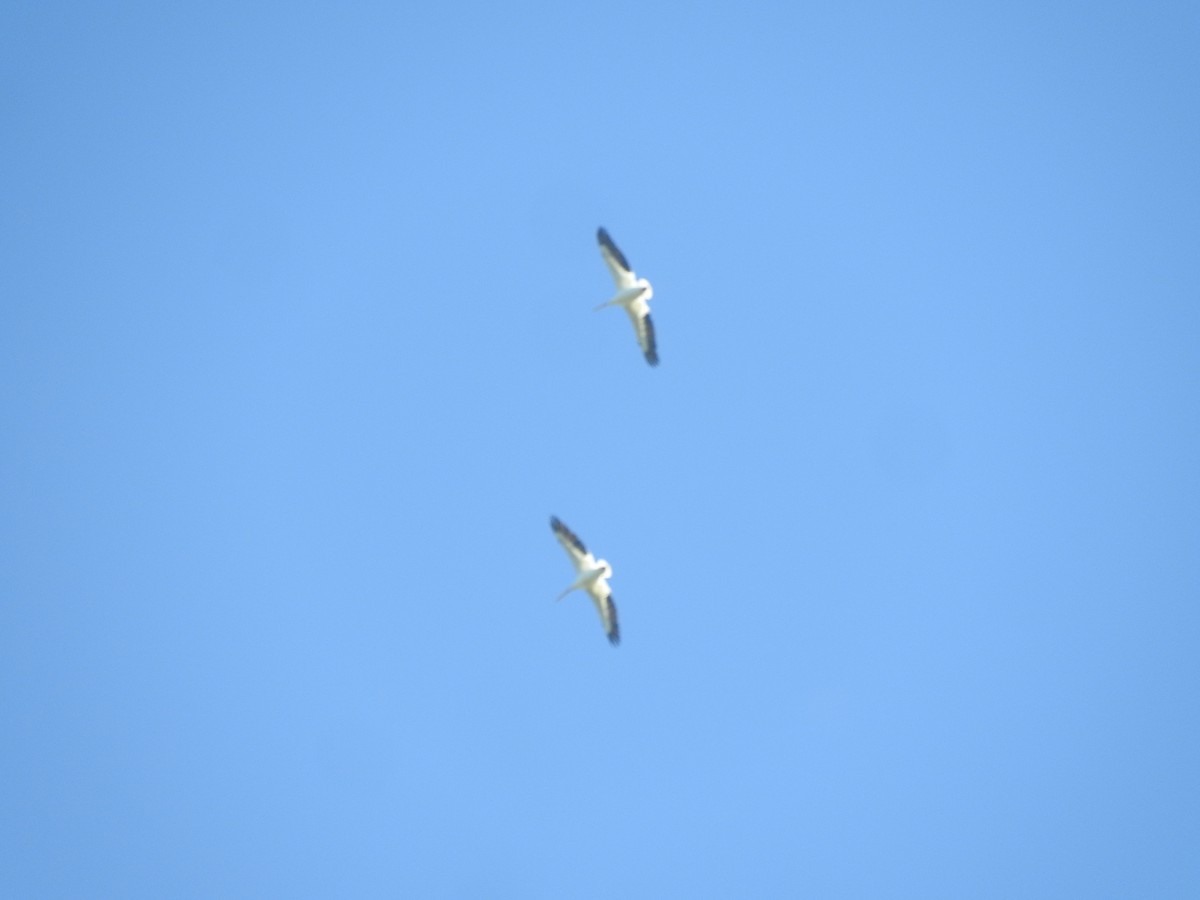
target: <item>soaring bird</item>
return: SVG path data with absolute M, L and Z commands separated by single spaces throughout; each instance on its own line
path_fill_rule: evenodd
M 652 366 L 658 365 L 659 360 L 656 347 L 655 333 L 648 303 L 653 294 L 652 285 L 644 278 L 638 278 L 625 257 L 602 226 L 596 232 L 601 254 L 613 277 L 618 291 L 613 298 L 596 307 L 597 310 L 614 305 L 621 305 L 630 317 L 640 346 L 648 363 Z
M 560 600 L 576 589 L 586 590 L 594 602 L 609 640 L 614 646 L 619 644 L 620 636 L 616 610 L 608 580 L 612 575 L 612 567 L 605 559 L 597 560 L 585 547 L 581 540 L 558 519 L 552 516 L 550 522 L 552 530 L 570 558 L 577 574 L 577 579 L 555 599 Z

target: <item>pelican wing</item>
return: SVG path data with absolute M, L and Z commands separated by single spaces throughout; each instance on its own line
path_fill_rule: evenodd
M 588 552 L 581 540 L 556 517 L 551 516 L 551 527 L 557 539 L 569 555 L 574 566 L 580 571 L 586 568 L 593 568 L 596 562 L 592 554 Z
M 618 289 L 623 290 L 633 286 L 636 281 L 636 276 L 625 257 L 613 241 L 605 229 L 601 226 L 596 233 L 603 259 L 610 271 Z
M 589 590 L 602 621 L 608 639 L 614 646 L 620 643 L 620 632 L 616 608 L 612 598 L 612 592 L 606 580 L 601 579 Z
M 659 360 L 656 345 L 655 330 L 648 309 L 639 314 L 631 307 L 628 311 L 636 333 L 638 341 L 647 362 L 652 366 L 658 366 Z M 643 308 L 646 304 L 640 304 Z

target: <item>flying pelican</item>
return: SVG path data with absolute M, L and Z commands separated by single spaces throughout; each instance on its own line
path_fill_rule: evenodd
M 602 226 L 597 233 L 601 254 L 613 277 L 618 291 L 613 298 L 596 307 L 597 311 L 607 306 L 618 305 L 624 307 L 632 322 L 640 345 L 647 361 L 652 366 L 658 365 L 659 360 L 656 347 L 655 333 L 647 301 L 653 296 L 652 287 L 646 279 L 637 277 L 624 256 Z
M 575 582 L 555 599 L 560 600 L 576 589 L 587 590 L 597 609 L 609 640 L 614 646 L 619 644 L 620 636 L 616 610 L 608 580 L 612 575 L 612 566 L 605 560 L 597 560 L 585 547 L 579 538 L 559 520 L 552 516 L 550 523 L 556 537 L 570 557 L 578 576 Z

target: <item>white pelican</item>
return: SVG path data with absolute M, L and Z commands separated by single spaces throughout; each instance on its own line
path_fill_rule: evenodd
M 612 575 L 612 566 L 605 560 L 597 560 L 585 547 L 578 537 L 553 515 L 550 522 L 555 535 L 570 557 L 578 576 L 575 582 L 555 599 L 560 600 L 576 589 L 586 590 L 591 597 L 597 609 L 609 640 L 614 645 L 619 644 L 620 636 L 616 610 L 608 580 Z
M 622 305 L 632 321 L 639 343 L 647 361 L 652 366 L 657 366 L 659 361 L 656 347 L 655 334 L 647 301 L 653 296 L 652 286 L 645 278 L 638 278 L 605 229 L 601 226 L 597 233 L 601 254 L 614 279 L 618 292 L 612 299 L 596 307 L 597 310 L 613 305 Z

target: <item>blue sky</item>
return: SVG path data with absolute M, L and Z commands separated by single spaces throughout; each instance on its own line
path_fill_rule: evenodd
M 11 897 L 1197 897 L 1200 887 L 1200 91 L 1200 9 L 1189 3 L 872 4 L 529 4 L 7 4 L 0 14 L 0 417 L 0 882 Z M 591 310 L 612 292 L 593 235 L 602 224 L 654 287 L 661 367 L 645 365 L 621 312 Z M 554 513 L 611 562 L 624 642 L 611 649 L 585 596 L 552 602 L 573 575 L 547 524 Z

